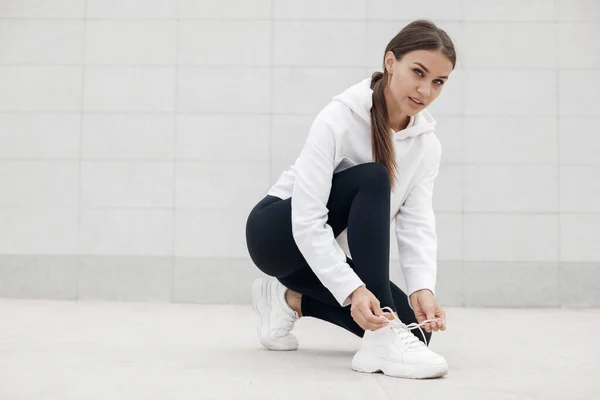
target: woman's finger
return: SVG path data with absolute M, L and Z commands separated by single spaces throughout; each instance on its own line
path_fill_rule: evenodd
M 441 330 L 444 330 L 442 331 L 446 330 L 446 322 L 445 318 L 443 319 L 442 320 L 442 326 Z
M 431 323 L 434 325 L 434 331 L 443 330 L 443 326 L 444 322 L 443 318 L 436 317 L 435 320 L 436 321 Z
M 377 330 L 381 328 L 385 325 L 385 322 L 381 321 L 381 323 L 374 323 L 366 321 L 362 315 L 360 316 L 361 324 L 358 324 L 365 330 L 369 330 L 373 331 Z
M 373 309 L 373 313 L 377 316 L 383 315 L 384 313 L 381 308 L 380 305 L 379 301 L 374 297 L 373 296 L 372 303 Z
M 384 321 L 383 321 L 378 317 L 374 315 L 370 308 L 366 304 L 362 304 L 359 308 L 360 312 L 361 312 L 363 317 L 366 322 L 374 325 L 378 327 L 385 323 Z
M 445 320 L 446 318 L 446 312 L 440 307 L 436 313 L 436 317 L 441 318 Z

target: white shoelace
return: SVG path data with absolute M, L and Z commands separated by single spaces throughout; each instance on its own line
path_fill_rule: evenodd
M 401 336 L 403 340 L 404 340 L 408 347 L 415 347 L 423 343 L 410 331 L 414 329 L 419 329 L 425 341 L 425 345 L 427 345 L 427 340 L 421 326 L 429 322 L 435 322 L 435 319 L 426 320 L 420 323 L 404 324 L 401 320 L 397 318 L 393 310 L 389 307 L 383 307 L 381 311 L 388 311 L 393 317 L 392 321 L 384 316 L 378 316 L 383 320 L 391 324 L 391 327 L 396 334 Z

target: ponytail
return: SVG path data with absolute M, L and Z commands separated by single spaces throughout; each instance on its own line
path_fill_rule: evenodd
M 383 164 L 387 171 L 390 179 L 392 189 L 395 183 L 397 168 L 392 136 L 389 126 L 388 115 L 384 94 L 384 90 L 387 84 L 388 78 L 387 71 L 383 72 L 377 72 L 373 73 L 370 86 L 373 91 L 372 99 L 371 118 L 371 138 L 373 157 L 374 161 Z

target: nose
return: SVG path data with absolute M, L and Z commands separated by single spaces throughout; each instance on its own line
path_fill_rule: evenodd
M 431 85 L 427 84 L 421 83 L 418 88 L 418 92 L 422 94 L 423 96 L 428 97 L 429 97 L 431 89 Z

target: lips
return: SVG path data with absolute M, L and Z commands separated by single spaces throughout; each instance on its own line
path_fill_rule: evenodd
M 411 97 L 408 98 L 416 104 L 420 105 L 424 105 L 424 102 L 418 99 Z

